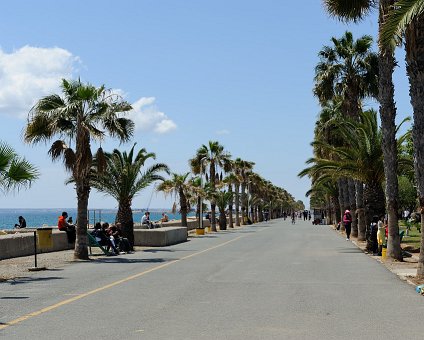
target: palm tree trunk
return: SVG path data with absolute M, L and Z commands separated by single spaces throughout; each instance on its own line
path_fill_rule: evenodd
M 344 200 L 344 186 L 343 179 L 341 178 L 339 179 L 338 180 L 339 199 L 340 215 L 340 221 L 342 221 L 342 217 L 346 209 L 345 203 Z M 341 232 L 345 230 L 344 225 L 345 224 L 341 223 L 340 228 Z
M 363 183 L 359 181 L 355 181 L 356 195 L 356 212 L 358 223 L 358 238 L 357 236 L 358 241 L 365 241 L 366 239 L 366 225 L 365 220 L 364 199 L 364 192 Z
M 90 190 L 89 179 L 89 174 L 92 162 L 92 157 L 90 145 L 90 138 L 89 133 L 82 125 L 82 113 L 79 113 L 77 117 L 77 125 L 76 148 L 76 159 L 73 171 L 73 175 L 76 183 L 77 199 L 77 215 L 76 238 L 74 254 L 74 259 L 89 260 L 88 253 L 87 227 L 88 223 L 87 218 L 88 203 Z
M 225 210 L 221 211 L 220 210 L 219 217 L 219 224 L 220 230 L 224 230 L 228 229 L 226 227 L 226 219 Z
M 238 183 L 236 184 L 235 185 L 235 220 L 236 226 L 240 226 L 240 217 L 239 213 L 240 205 L 239 185 Z
M 121 223 L 122 236 L 128 239 L 132 251 L 134 244 L 134 226 L 133 215 L 131 205 L 131 201 L 126 201 L 120 200 L 118 210 L 115 221 Z
M 372 246 L 371 241 L 369 236 L 370 234 L 370 225 L 374 216 L 378 218 L 385 214 L 385 197 L 383 189 L 380 183 L 374 182 L 366 184 L 364 192 L 365 210 L 365 214 L 367 242 L 367 250 L 371 250 Z
M 421 217 L 421 245 L 419 258 L 418 262 L 417 277 L 424 278 L 424 199 L 424 95 L 424 62 L 423 58 L 424 54 L 424 19 L 422 14 L 411 24 L 405 35 L 405 42 L 407 70 L 410 86 L 410 96 L 413 109 L 414 122 L 413 127 L 413 138 L 415 158 L 414 162 L 419 201 Z
M 352 179 L 348 179 L 349 200 L 352 219 L 352 223 L 351 227 L 352 229 L 351 236 L 357 238 L 358 234 L 358 222 L 356 212 L 355 214 L 356 208 L 356 196 L 355 181 Z
M 398 210 L 398 187 L 397 168 L 398 170 L 397 157 L 396 128 L 395 118 L 396 116 L 396 108 L 394 100 L 394 87 L 392 77 L 395 64 L 395 59 L 392 51 L 380 45 L 379 54 L 379 101 L 380 105 L 379 109 L 381 121 L 383 158 L 386 186 L 385 190 L 387 206 L 388 220 L 388 233 L 389 235 L 387 247 L 387 257 L 393 259 L 402 260 L 402 256 L 399 237 L 399 230 L 397 214 Z M 380 0 L 379 23 L 380 30 L 384 23 L 386 14 L 394 3 L 394 0 Z
M 211 201 L 211 231 L 215 232 L 217 231 L 216 224 L 216 203 L 214 198 L 212 198 Z M 215 191 L 215 180 L 216 182 L 215 175 L 215 164 L 212 159 L 210 166 L 210 181 L 212 189 L 212 191 Z
M 340 213 L 339 215 L 340 209 L 340 205 L 338 197 L 332 196 L 331 198 L 333 209 L 333 219 L 337 225 L 340 221 L 341 223 Z
M 229 228 L 234 228 L 233 221 L 233 198 L 231 198 L 229 202 Z M 230 183 L 227 190 L 231 193 L 233 193 L 232 189 L 232 185 Z
M 181 219 L 181 224 L 183 227 L 187 227 L 187 218 L 188 206 L 186 197 L 182 188 L 180 188 L 179 193 L 180 201 Z
M 76 183 L 77 197 L 77 216 L 76 237 L 74 253 L 74 258 L 80 260 L 89 260 L 88 251 L 87 228 L 88 221 L 87 220 L 88 203 L 89 195 L 89 186 L 82 183 Z
M 241 212 L 242 216 L 241 223 L 242 225 L 246 224 L 246 215 L 247 213 L 246 208 L 247 204 L 246 203 L 247 199 L 245 191 L 246 191 L 246 184 L 243 182 L 241 185 Z

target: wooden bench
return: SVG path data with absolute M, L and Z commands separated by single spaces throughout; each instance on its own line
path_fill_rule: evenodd
M 92 247 L 96 247 L 100 248 L 105 255 L 109 256 L 113 255 L 112 253 L 108 251 L 105 247 L 101 246 L 95 238 L 95 237 L 88 232 L 87 233 L 88 240 L 88 244 L 90 251 L 90 255 L 92 255 Z

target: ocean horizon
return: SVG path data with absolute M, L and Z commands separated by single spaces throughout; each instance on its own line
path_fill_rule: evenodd
M 69 217 L 72 217 L 74 222 L 76 221 L 77 212 L 77 208 L 59 208 L 55 209 L 47 208 L 0 208 L 0 229 L 14 229 L 15 224 L 17 224 L 19 215 L 25 218 L 27 224 L 27 228 L 36 228 L 44 226 L 42 225 L 53 226 L 57 226 L 58 218 L 64 210 L 67 212 Z M 89 224 L 92 225 L 98 222 L 103 222 L 114 223 L 117 211 L 117 209 L 89 209 Z M 181 214 L 177 213 L 173 214 L 169 209 L 152 208 L 148 210 L 150 213 L 150 219 L 153 221 L 159 221 L 162 213 L 165 212 L 168 216 L 170 220 L 177 220 L 181 219 Z M 133 218 L 135 223 L 140 222 L 143 215 L 146 209 L 133 209 Z M 190 216 L 194 216 L 193 212 L 187 215 Z

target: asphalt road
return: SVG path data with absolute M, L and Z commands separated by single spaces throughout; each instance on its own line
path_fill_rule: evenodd
M 297 222 L 296 226 L 287 221 L 278 220 L 239 229 L 190 238 L 189 242 L 165 248 L 157 248 L 142 252 L 69 265 L 62 270 L 41 272 L 29 278 L 0 284 L 0 338 L 11 339 L 259 339 L 424 339 L 424 325 L 422 318 L 424 307 L 424 299 L 409 285 L 370 258 L 327 226 L 313 226 L 308 222 Z

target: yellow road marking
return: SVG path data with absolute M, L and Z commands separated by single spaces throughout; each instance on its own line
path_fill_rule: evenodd
M 99 292 L 129 281 L 137 278 L 152 272 L 158 270 L 176 263 L 218 248 L 228 244 L 246 236 L 247 235 L 243 235 L 236 238 L 204 250 L 181 258 L 152 268 L 134 275 L 128 277 L 98 288 L 90 291 L 62 301 L 34 312 L 29 313 L 18 318 L 8 322 L 4 324 L 0 324 L 0 331 L 10 326 L 15 325 L 29 319 L 34 317 L 40 315 L 76 301 Z

